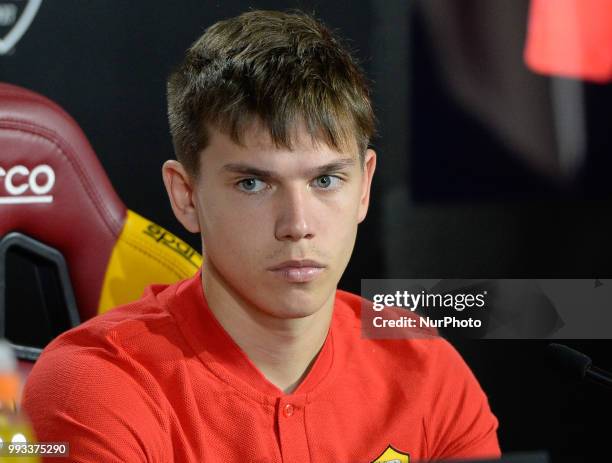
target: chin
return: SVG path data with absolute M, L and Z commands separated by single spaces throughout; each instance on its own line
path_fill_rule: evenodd
M 293 310 L 292 309 L 282 308 L 284 309 L 272 311 L 271 314 L 276 318 L 288 320 L 293 319 L 300 319 L 308 317 L 316 313 L 316 310 L 309 311 L 302 308 Z
M 327 298 L 312 294 L 306 294 L 302 291 L 299 292 L 291 291 L 281 296 L 273 298 L 268 306 L 270 308 L 269 313 L 279 318 L 291 319 L 292 318 L 302 318 L 310 316 L 324 308 Z

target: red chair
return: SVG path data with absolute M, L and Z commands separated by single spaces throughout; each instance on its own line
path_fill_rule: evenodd
M 76 122 L 60 107 L 43 96 L 17 86 L 0 83 L 0 335 L 9 339 L 14 345 L 20 358 L 34 360 L 48 341 L 61 332 L 112 307 L 138 298 L 147 284 L 173 282 L 193 275 L 201 265 L 201 256 L 185 243 L 162 228 L 126 208 L 114 190 L 92 147 Z

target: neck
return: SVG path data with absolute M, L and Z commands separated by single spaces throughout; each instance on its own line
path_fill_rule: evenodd
M 213 265 L 207 265 L 202 271 L 202 283 L 209 307 L 221 325 L 265 377 L 274 385 L 285 393 L 292 393 L 306 376 L 324 343 L 330 326 L 335 294 L 331 295 L 321 308 L 311 315 L 299 318 L 282 318 L 276 317 L 259 308 L 242 298 L 227 284 L 222 280 Z

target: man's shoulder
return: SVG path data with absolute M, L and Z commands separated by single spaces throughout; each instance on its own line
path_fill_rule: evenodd
M 46 419 L 43 411 L 45 404 L 52 405 L 56 411 L 79 414 L 86 413 L 88 405 L 114 403 L 130 407 L 145 387 L 149 394 L 161 397 L 161 393 L 154 387 L 160 366 L 170 364 L 165 360 L 180 361 L 183 357 L 183 345 L 173 317 L 165 307 L 161 296 L 164 291 L 174 291 L 173 285 L 148 287 L 141 299 L 118 307 L 91 319 L 57 337 L 45 348 L 29 374 L 24 391 L 23 404 L 32 418 L 38 422 Z
M 463 359 L 449 342 L 439 335 L 435 329 L 424 329 L 419 327 L 412 329 L 405 329 L 399 337 L 389 338 L 370 336 L 372 333 L 362 328 L 368 317 L 362 317 L 363 311 L 371 310 L 372 302 L 356 294 L 345 291 L 338 290 L 336 294 L 335 316 L 339 318 L 340 325 L 344 327 L 343 331 L 350 331 L 353 338 L 351 349 L 359 351 L 376 362 L 387 367 L 391 365 L 399 371 L 409 370 L 433 373 L 441 371 L 449 365 L 455 363 L 464 364 Z M 387 313 L 396 318 L 405 317 L 418 319 L 418 315 L 403 309 L 388 308 Z
M 96 375 L 95 368 L 118 368 L 124 370 L 137 368 L 141 371 L 152 370 L 168 356 L 180 357 L 184 349 L 183 342 L 175 317 L 167 307 L 168 301 L 173 298 L 181 282 L 170 285 L 153 285 L 147 288 L 140 299 L 115 308 L 103 314 L 97 316 L 63 333 L 52 341 L 43 351 L 29 375 L 28 383 L 39 382 L 42 378 L 55 378 L 65 365 L 78 365 L 79 373 L 72 371 L 64 371 L 65 376 L 75 377 L 88 372 Z
M 163 302 L 158 296 L 168 292 L 174 291 L 174 285 L 154 285 L 147 288 L 140 299 L 117 307 L 94 317 L 63 333 L 52 341 L 45 349 L 43 354 L 59 349 L 96 347 L 102 344 L 121 344 L 123 341 L 144 336 L 156 330 L 163 330 L 174 323 L 172 316 L 166 309 Z
M 164 449 L 154 447 L 160 445 L 162 435 L 168 427 L 164 393 L 157 381 L 159 366 L 168 355 L 176 354 L 177 348 L 169 351 L 174 331 L 171 316 L 151 295 L 146 294 L 140 300 L 113 309 L 93 318 L 59 336 L 47 346 L 29 374 L 23 393 L 22 406 L 31 421 L 40 440 L 64 440 L 77 439 L 81 445 L 76 454 L 104 455 L 113 461 L 120 452 L 124 461 L 140 461 L 141 449 L 131 441 L 135 435 L 140 439 L 149 438 L 146 450 L 164 455 Z M 98 439 L 113 436 L 122 447 L 109 447 Z

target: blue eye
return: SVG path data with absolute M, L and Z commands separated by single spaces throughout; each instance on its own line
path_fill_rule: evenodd
M 260 191 L 264 189 L 266 185 L 265 182 L 255 178 L 247 178 L 249 179 L 244 179 L 238 182 L 241 190 L 248 193 L 255 193 Z
M 336 176 L 328 175 L 323 175 L 315 178 L 315 186 L 322 189 L 332 189 L 338 186 L 341 179 Z

